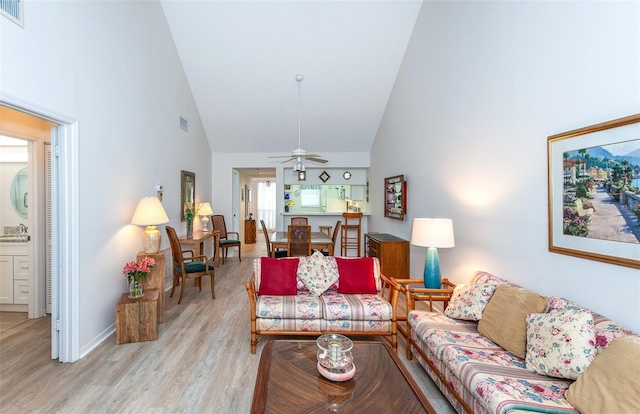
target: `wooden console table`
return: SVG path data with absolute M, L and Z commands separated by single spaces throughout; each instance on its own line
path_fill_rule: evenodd
M 214 238 L 214 247 L 213 245 L 214 252 L 213 256 L 214 262 L 214 266 L 219 266 L 219 250 L 220 234 L 219 230 L 211 230 L 206 232 L 201 230 L 193 231 L 193 235 L 191 239 L 184 237 L 179 239 L 180 244 L 193 245 L 195 248 L 195 255 L 204 255 L 204 242 L 209 239 Z

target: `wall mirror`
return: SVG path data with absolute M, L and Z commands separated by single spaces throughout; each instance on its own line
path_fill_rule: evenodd
M 181 222 L 186 220 L 185 215 L 186 205 L 188 204 L 192 206 L 195 201 L 195 173 L 187 171 L 181 170 Z
M 28 218 L 28 179 L 27 168 L 25 167 L 18 171 L 13 178 L 10 190 L 10 196 L 13 207 L 17 213 L 19 215 L 23 218 Z
M 406 188 L 406 181 L 403 174 L 396 176 L 385 178 L 384 187 L 385 185 L 385 204 L 384 213 L 385 217 L 401 220 L 404 220 L 404 216 L 406 215 L 407 199 Z

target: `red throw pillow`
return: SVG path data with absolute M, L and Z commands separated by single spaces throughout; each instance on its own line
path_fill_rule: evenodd
M 359 258 L 349 259 L 335 257 L 339 272 L 339 280 L 338 293 L 347 294 L 376 294 L 377 292 L 373 271 L 373 258 Z
M 297 291 L 296 287 L 297 271 L 299 260 L 298 258 L 292 259 L 281 259 L 261 257 L 261 278 L 259 290 L 259 295 L 296 295 Z

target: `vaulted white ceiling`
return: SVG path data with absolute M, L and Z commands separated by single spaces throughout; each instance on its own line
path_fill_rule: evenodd
M 295 76 L 302 73 L 301 146 L 310 152 L 368 152 L 371 148 L 421 5 L 421 0 L 369 1 L 192 1 L 162 0 L 162 5 L 212 149 L 216 152 L 269 152 L 286 154 L 298 146 L 298 84 Z

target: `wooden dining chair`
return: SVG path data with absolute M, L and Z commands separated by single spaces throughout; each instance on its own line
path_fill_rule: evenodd
M 265 240 L 267 252 L 267 256 L 270 257 L 279 258 L 288 256 L 287 255 L 287 251 L 285 250 L 280 250 L 272 251 L 272 248 L 268 232 L 266 226 L 266 225 L 263 220 L 260 220 L 261 225 Z
M 308 225 L 308 218 L 306 217 L 291 217 L 291 224 L 295 225 L 296 224 Z
M 295 256 L 311 256 L 311 226 L 307 225 L 288 225 L 288 241 L 287 248 L 288 256 L 292 257 Z
M 213 230 L 217 230 L 220 232 L 219 243 L 219 247 L 222 253 L 222 263 L 224 264 L 227 254 L 227 249 L 229 248 L 238 247 L 238 257 L 241 262 L 241 243 L 238 232 L 227 232 L 226 227 L 225 220 L 223 215 L 212 215 L 212 224 Z M 229 235 L 235 235 L 235 239 L 229 237 Z
M 210 276 L 211 280 L 211 294 L 213 299 L 215 299 L 215 288 L 214 286 L 215 272 L 214 266 L 210 264 L 207 256 L 203 255 L 196 256 L 193 250 L 182 250 L 178 237 L 174 228 L 166 225 L 166 229 L 172 254 L 174 278 L 170 295 L 171 298 L 178 283 L 181 285 L 180 294 L 178 304 L 180 304 L 183 296 L 186 283 L 186 279 L 195 278 L 201 292 L 202 284 L 201 277 Z

